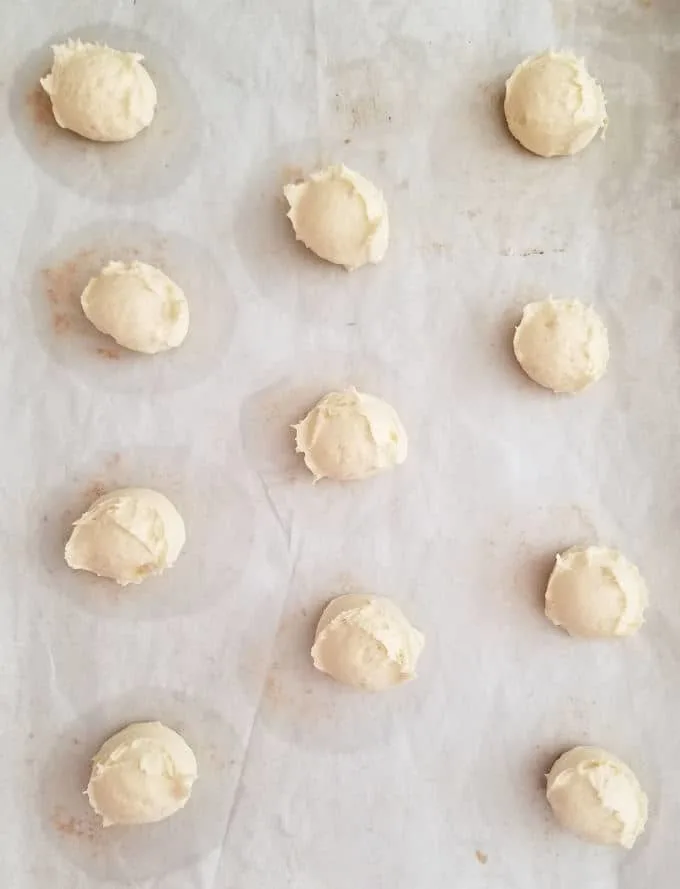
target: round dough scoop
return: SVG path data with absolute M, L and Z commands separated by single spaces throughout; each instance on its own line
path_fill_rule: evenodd
M 635 774 L 626 763 L 613 754 L 601 748 L 589 746 L 580 746 L 570 750 L 558 758 L 547 776 L 547 800 L 561 826 L 588 842 L 605 845 L 619 845 L 629 850 L 644 830 L 648 815 L 648 801 Z
M 343 481 L 365 479 L 403 463 L 406 458 L 408 445 L 406 432 L 394 408 L 375 396 L 359 392 L 353 386 L 346 391 L 329 393 L 318 402 L 299 424 L 293 425 L 296 435 L 296 451 L 303 454 L 305 463 L 316 481 L 327 478 Z
M 311 653 L 315 667 L 341 683 L 366 691 L 382 691 L 415 678 L 416 665 L 424 645 L 424 636 L 412 626 L 397 605 L 387 598 L 355 594 L 345 594 L 334 599 L 328 604 L 319 621 Z
M 527 59 L 518 65 L 506 83 L 504 110 L 510 132 L 523 147 L 537 155 L 545 157 L 572 155 L 584 149 L 607 124 L 606 104 L 602 88 L 586 69 L 584 61 L 569 52 L 546 52 Z
M 575 393 L 585 389 L 604 375 L 609 361 L 609 345 L 606 327 L 594 309 L 577 300 L 551 299 L 529 303 L 524 308 L 521 321 L 515 331 L 513 345 L 516 358 L 527 375 L 538 384 L 557 393 Z
M 183 520 L 174 505 L 163 495 L 150 489 L 128 488 L 115 490 L 98 498 L 75 524 L 65 549 L 65 559 L 70 568 L 88 571 L 100 576 L 114 580 L 122 586 L 140 583 L 149 576 L 159 575 L 174 564 L 185 542 L 185 529 Z
M 90 140 L 104 142 L 118 142 L 130 140 L 151 123 L 155 114 L 157 95 L 154 83 L 142 64 L 143 56 L 137 53 L 119 51 L 102 44 L 84 43 L 79 40 L 69 40 L 64 44 L 52 46 L 54 57 L 51 72 L 39 82 L 51 100 L 54 117 L 58 125 Z
M 284 194 L 290 206 L 288 214 L 297 238 L 309 249 L 323 259 L 352 271 L 367 263 L 380 263 L 386 252 L 389 239 L 389 226 L 387 204 L 381 191 L 366 178 L 342 165 L 335 165 L 314 173 L 305 181 L 284 186 Z
M 178 733 L 159 722 L 145 722 L 130 724 L 107 740 L 93 758 L 91 774 L 86 792 L 91 807 L 102 818 L 104 827 L 115 825 L 135 825 L 158 822 L 174 814 L 185 806 L 189 799 L 198 773 L 196 758 L 192 750 Z
M 573 636 L 590 637 L 613 637 L 628 636 L 637 632 L 644 622 L 644 612 L 648 604 L 648 592 L 646 584 L 637 567 L 616 550 L 600 546 L 575 546 L 558 555 L 546 589 L 545 600 L 545 614 L 551 622 Z
M 127 349 L 147 354 L 154 354 L 177 347 L 185 340 L 189 327 L 189 306 L 183 291 L 157 267 L 141 262 L 126 263 L 114 261 L 107 264 L 98 275 L 89 281 L 81 296 L 81 305 L 88 320 L 99 330 Z

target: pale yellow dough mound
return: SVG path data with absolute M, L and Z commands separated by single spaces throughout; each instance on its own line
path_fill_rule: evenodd
M 97 276 L 89 281 L 81 296 L 81 305 L 86 316 L 95 327 L 129 350 L 153 354 L 177 347 L 185 340 L 189 327 L 189 306 L 183 291 L 157 267 L 141 262 L 126 263 L 113 261 L 108 263 Z
M 600 748 L 587 746 L 574 748 L 558 758 L 547 775 L 547 799 L 558 822 L 566 829 L 587 842 L 606 845 L 619 845 L 629 850 L 644 830 L 648 814 L 648 801 L 634 772 L 614 754 Z
M 403 463 L 407 455 L 407 434 L 394 408 L 375 396 L 358 392 L 354 387 L 342 392 L 332 392 L 323 397 L 294 429 L 296 434 L 296 451 L 303 454 L 305 463 L 316 481 L 326 478 L 344 481 L 365 479 Z
M 185 542 L 185 529 L 183 521 L 173 504 L 164 495 L 149 489 L 128 488 L 115 490 L 97 499 L 75 524 L 65 549 L 65 559 L 70 568 L 92 572 L 99 576 L 115 580 L 119 585 L 138 584 L 151 575 L 159 575 L 174 564 Z
M 520 144 L 533 153 L 545 157 L 572 155 L 584 149 L 600 131 L 604 131 L 607 121 L 605 99 L 601 87 L 588 73 L 583 60 L 568 52 L 546 52 L 526 59 L 516 68 L 506 83 L 505 114 L 510 131 Z
M 181 736 L 157 721 L 131 724 L 107 740 L 94 757 L 91 774 L 86 793 L 91 806 L 102 819 L 104 827 L 115 825 L 134 825 L 158 822 L 174 814 L 185 806 L 190 797 L 193 785 L 198 775 L 197 763 L 193 752 Z
M 102 44 L 84 43 L 79 40 L 68 40 L 65 44 L 53 46 L 54 60 L 51 72 L 41 80 L 42 87 L 50 97 L 54 116 L 58 125 L 91 140 L 105 142 L 129 141 L 150 124 L 154 117 L 157 100 L 156 88 L 150 76 L 141 63 L 143 56 L 137 53 L 118 51 Z
M 389 239 L 389 226 L 387 205 L 381 192 L 366 178 L 342 165 L 335 165 L 314 173 L 304 182 L 287 185 L 283 190 L 290 207 L 288 214 L 297 238 L 309 249 L 323 259 L 351 270 L 366 264 L 381 262 L 386 252 Z
M 545 613 L 550 621 L 573 636 L 592 637 L 607 637 L 628 636 L 633 634 L 644 624 L 644 611 L 648 604 L 648 590 L 638 568 L 616 550 L 600 546 L 572 547 L 558 556 L 547 586 L 545 597 Z
M 312 651 L 314 666 L 339 682 L 366 691 L 382 691 L 415 678 L 416 665 L 424 645 L 424 636 L 410 624 L 400 609 L 390 599 L 356 594 L 346 594 L 333 599 L 325 609 L 319 621 Z
M 514 334 L 514 352 L 519 363 L 527 375 L 537 383 L 557 393 L 577 393 L 601 378 L 605 373 L 609 358 L 609 345 L 606 327 L 594 309 L 576 300 L 557 300 L 550 298 L 544 301 L 530 303 L 525 306 L 521 321 Z

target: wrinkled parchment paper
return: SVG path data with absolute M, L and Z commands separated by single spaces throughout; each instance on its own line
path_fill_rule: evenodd
M 19 889 L 84 889 L 107 884 L 166 889 L 378 889 L 627 889 L 675 887 L 678 873 L 680 648 L 678 419 L 680 412 L 678 249 L 680 242 L 679 143 L 680 11 L 675 0 L 477 0 L 473 3 L 301 0 L 118 0 L 13 3 L 3 14 L 0 131 L 2 445 L 0 715 L 3 884 Z M 129 145 L 93 146 L 57 130 L 35 84 L 50 66 L 49 45 L 72 34 L 144 52 L 161 102 L 153 128 Z M 202 773 L 187 809 L 165 823 L 137 829 L 99 828 L 82 795 L 90 757 L 106 737 L 129 721 L 158 718 L 180 730 L 196 751 Z M 128 484 L 156 487 L 175 500 L 188 525 L 187 549 L 168 575 L 127 591 L 67 570 L 61 556 L 69 524 L 99 491 Z M 547 161 L 526 154 L 506 135 L 501 114 L 503 80 L 524 55 L 553 46 L 578 50 L 604 85 L 612 122 L 606 136 L 577 158 Z M 393 596 L 428 639 L 417 681 L 388 695 L 362 697 L 314 673 L 308 653 L 316 619 L 329 596 L 353 587 Z M 393 239 L 384 264 L 350 274 L 316 261 L 293 241 L 281 199 L 281 184 L 330 161 L 344 161 L 381 185 L 390 204 Z M 410 432 L 411 452 L 403 468 L 365 484 L 312 486 L 293 450 L 289 425 L 329 388 L 353 383 L 393 402 Z M 619 547 L 641 567 L 652 592 L 649 620 L 639 637 L 612 644 L 569 640 L 542 617 L 542 592 L 556 549 L 597 540 Z M 651 799 L 649 830 L 631 853 L 587 847 L 556 829 L 543 799 L 543 775 L 557 753 L 578 742 L 609 746 L 635 768 Z M 87 326 L 76 303 L 85 280 L 108 259 L 138 257 L 159 264 L 187 291 L 193 328 L 180 351 L 151 358 L 124 353 Z M 591 391 L 574 399 L 554 397 L 525 380 L 511 358 L 511 333 L 525 301 L 550 293 L 592 301 L 609 325 L 612 355 L 609 374 Z

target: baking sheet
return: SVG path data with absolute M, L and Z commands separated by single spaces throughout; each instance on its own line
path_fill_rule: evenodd
M 2 869 L 7 886 L 76 889 L 101 885 L 221 888 L 474 887 L 665 889 L 677 882 L 680 775 L 676 767 L 680 607 L 676 589 L 679 459 L 678 177 L 680 14 L 674 1 L 478 0 L 475 4 L 372 2 L 95 2 L 16 3 L 4 18 L 0 70 L 6 100 L 0 112 L 2 363 L 1 659 Z M 161 101 L 150 132 L 125 146 L 91 146 L 55 129 L 35 83 L 50 65 L 49 44 L 70 34 L 145 52 Z M 176 502 L 187 522 L 187 548 L 173 571 L 130 592 L 67 571 L 60 556 L 69 523 L 100 490 L 125 483 L 158 487 Z M 182 731 L 197 754 L 201 775 L 189 806 L 167 822 L 137 830 L 99 829 L 82 796 L 91 754 L 121 724 L 158 717 Z M 522 152 L 503 130 L 501 84 L 520 58 L 549 46 L 576 48 L 605 86 L 611 120 L 606 140 L 574 159 L 546 162 Z M 357 587 L 393 596 L 428 637 L 418 681 L 389 695 L 366 698 L 338 687 L 312 670 L 307 653 L 320 607 L 336 592 Z M 375 180 L 389 199 L 393 236 L 385 263 L 350 275 L 312 260 L 291 238 L 279 189 L 284 180 L 340 159 Z M 293 453 L 289 427 L 329 386 L 364 386 L 397 406 L 410 434 L 411 456 L 399 471 L 362 485 L 311 484 Z M 573 642 L 550 627 L 541 614 L 541 593 L 556 549 L 597 539 L 618 546 L 640 565 L 653 593 L 648 623 L 638 638 L 614 644 Z M 542 775 L 558 752 L 578 742 L 609 746 L 634 766 L 651 798 L 649 829 L 630 854 L 584 846 L 555 829 L 544 801 Z M 75 301 L 88 274 L 113 255 L 156 261 L 182 285 L 191 301 L 192 329 L 182 350 L 149 360 L 122 353 L 84 324 Z M 526 300 L 551 293 L 591 300 L 608 322 L 612 351 L 609 374 L 595 389 L 573 400 L 553 397 L 524 381 L 511 358 L 510 333 Z

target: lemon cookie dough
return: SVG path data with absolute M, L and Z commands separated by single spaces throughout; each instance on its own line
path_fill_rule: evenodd
M 75 524 L 65 549 L 65 560 L 72 569 L 90 571 L 99 576 L 115 580 L 119 585 L 137 584 L 150 576 L 162 574 L 164 570 L 174 564 L 185 542 L 185 529 L 183 521 L 173 504 L 163 495 L 150 489 L 127 488 L 115 490 L 98 498 Z
M 284 193 L 290 207 L 288 214 L 297 238 L 309 249 L 323 259 L 352 271 L 368 263 L 379 263 L 386 253 L 389 237 L 389 227 L 387 206 L 382 192 L 366 178 L 342 165 L 335 165 L 314 173 L 305 181 L 285 186 Z
M 183 291 L 157 267 L 141 262 L 126 263 L 113 261 L 107 264 L 98 275 L 89 281 L 81 296 L 81 305 L 86 316 L 97 329 L 108 335 L 125 348 L 152 355 L 179 346 L 185 339 L 189 326 L 189 307 Z
M 547 799 L 558 822 L 566 829 L 588 842 L 607 845 L 619 845 L 629 850 L 645 828 L 648 812 L 648 801 L 634 772 L 615 755 L 598 747 L 582 746 L 572 749 L 558 758 L 547 776 Z
M 398 606 L 386 598 L 355 594 L 346 594 L 333 599 L 325 609 L 319 621 L 311 653 L 315 667 L 341 683 L 366 691 L 382 691 L 415 678 L 416 665 L 424 645 L 424 636 L 410 624 Z
M 550 51 L 531 57 L 519 64 L 506 83 L 504 110 L 510 132 L 522 146 L 535 154 L 545 157 L 572 155 L 584 149 L 607 124 L 606 104 L 602 88 L 586 69 L 584 61 L 569 52 L 554 52 Z
M 644 612 L 648 602 L 647 587 L 637 567 L 616 550 L 600 546 L 575 546 L 558 555 L 546 589 L 545 600 L 545 613 L 550 621 L 573 636 L 594 637 L 628 636 L 635 633 L 644 622 Z
M 605 325 L 594 309 L 577 300 L 551 299 L 529 303 L 524 308 L 521 321 L 515 331 L 513 345 L 516 358 L 527 375 L 540 385 L 559 393 L 573 393 L 581 391 L 601 378 L 606 370 L 609 358 L 608 334 Z
M 129 141 L 150 124 L 154 116 L 157 100 L 156 88 L 150 76 L 141 63 L 143 56 L 137 53 L 119 51 L 102 44 L 84 43 L 79 40 L 69 40 L 64 44 L 52 46 L 54 57 L 51 72 L 39 82 L 50 97 L 54 116 L 58 125 L 91 140 L 105 142 Z
M 159 722 L 132 723 L 108 739 L 93 758 L 93 765 L 86 793 L 91 807 L 103 819 L 103 826 L 144 824 L 161 821 L 183 808 L 189 799 L 198 771 L 196 759 L 191 749 L 179 734 Z
M 293 426 L 296 436 L 296 452 L 303 454 L 305 463 L 316 481 L 327 478 L 344 481 L 365 479 L 403 463 L 407 455 L 407 434 L 394 408 L 376 396 L 358 392 L 354 387 L 341 392 L 332 392 L 323 397 L 300 423 Z

